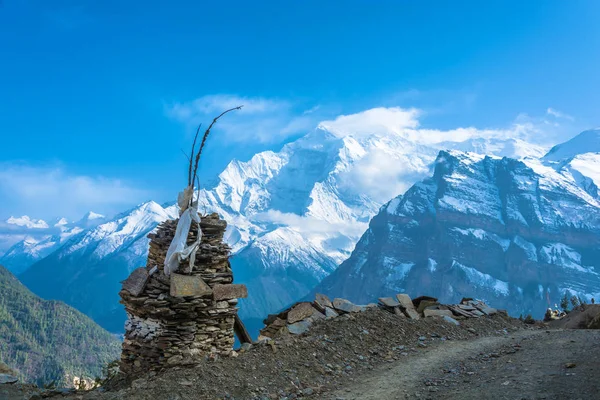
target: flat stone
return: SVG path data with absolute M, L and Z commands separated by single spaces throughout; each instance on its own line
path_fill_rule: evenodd
M 333 300 L 333 305 L 336 310 L 342 311 L 348 313 L 357 313 L 361 311 L 361 307 L 355 305 L 351 302 L 345 299 L 337 298 Z
M 241 351 L 245 352 L 250 350 L 253 346 L 251 343 L 242 343 L 240 348 L 240 352 Z
M 463 316 L 469 318 L 473 318 L 474 316 L 469 312 L 460 308 L 459 306 L 449 306 L 449 307 L 454 314 L 458 316 Z
M 167 364 L 174 365 L 172 364 L 177 364 L 183 361 L 183 357 L 180 355 L 176 355 L 171 357 L 167 360 Z
M 404 311 L 407 316 L 411 319 L 415 320 L 419 320 L 420 318 L 420 316 L 418 312 L 413 308 L 406 308 Z
M 308 320 L 315 321 L 322 319 L 326 319 L 326 317 L 324 314 L 317 310 L 315 310 L 311 317 L 308 318 Z
M 140 267 L 132 271 L 132 272 L 126 280 L 122 281 L 122 288 L 128 291 L 131 295 L 136 296 L 142 293 L 146 285 L 149 278 L 149 274 L 145 268 Z
M 414 306 L 418 308 L 419 304 L 423 301 L 430 301 L 437 302 L 438 299 L 430 296 L 420 296 L 414 299 L 413 298 L 413 302 Z
M 396 298 L 398 302 L 399 302 L 401 306 L 407 309 L 414 309 L 414 306 L 410 297 L 406 294 L 396 294 Z
M 331 319 L 339 316 L 339 315 L 334 309 L 329 307 L 325 307 L 325 315 L 327 319 Z
M 380 303 L 388 307 L 395 307 L 400 306 L 400 303 L 393 298 L 391 297 L 383 297 L 385 298 L 380 298 L 378 299 Z
M 247 298 L 248 294 L 247 287 L 242 284 L 218 284 L 213 287 L 213 296 L 215 300 L 227 300 L 241 298 Z
M 486 315 L 492 315 L 497 313 L 497 310 L 494 308 L 490 307 L 486 305 L 479 305 L 481 306 L 477 306 L 477 309 Z
M 444 316 L 452 317 L 453 313 L 449 310 L 429 309 L 425 309 L 423 313 L 425 317 L 439 316 L 443 317 Z
M 316 311 L 313 306 L 309 303 L 300 303 L 294 306 L 288 313 L 287 318 L 287 323 L 292 324 L 305 319 L 311 316 Z
M 200 276 L 194 275 L 189 275 L 171 274 L 170 291 L 170 295 L 174 297 L 193 296 L 205 296 L 213 293 L 212 289 L 204 282 Z
M 6 374 L 0 374 L 0 384 L 13 384 L 17 382 L 18 380 L 18 378 L 12 375 Z
M 395 314 L 403 318 L 406 318 L 406 316 L 403 312 L 400 307 L 396 307 L 392 310 L 394 310 L 394 314 Z
M 307 320 L 303 320 L 287 326 L 288 330 L 291 334 L 295 334 L 298 335 L 308 331 L 309 328 L 311 324 L 311 322 Z
M 460 322 L 459 322 L 453 318 L 449 316 L 445 315 L 444 314 L 443 319 L 445 321 L 453 324 L 457 326 L 461 325 L 460 324 Z
M 439 305 L 440 304 L 436 301 L 438 300 L 421 300 L 417 308 L 417 312 L 422 313 L 423 313 L 426 308 Z
M 319 304 L 320 306 L 324 308 L 327 307 L 333 308 L 333 305 L 331 301 L 328 296 L 325 295 L 320 293 L 317 293 L 315 296 L 315 302 Z

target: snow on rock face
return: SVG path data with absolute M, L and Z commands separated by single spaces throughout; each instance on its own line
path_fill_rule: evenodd
M 87 231 L 76 242 L 62 248 L 60 250 L 61 257 L 65 257 L 82 249 L 91 250 L 90 255 L 92 258 L 101 259 L 113 254 L 128 245 L 143 237 L 161 222 L 178 217 L 174 207 L 165 209 L 155 202 L 151 201 L 138 206 L 134 209 L 120 215 L 108 222 L 99 225 L 93 229 Z
M 464 152 L 472 152 L 480 154 L 493 155 L 518 159 L 522 159 L 527 157 L 532 158 L 538 158 L 543 157 L 547 149 L 524 141 L 520 139 L 505 139 L 483 138 L 476 138 L 461 142 L 446 142 L 440 143 L 437 147 L 442 149 L 457 150 Z
M 559 161 L 569 159 L 581 154 L 592 153 L 600 153 L 600 128 L 585 131 L 566 142 L 555 146 L 544 156 L 544 160 L 549 161 Z
M 404 194 L 393 199 L 371 220 L 370 226 L 358 243 L 350 258 L 320 284 L 315 290 L 334 296 L 348 298 L 359 303 L 404 290 L 411 295 L 432 295 L 446 302 L 458 301 L 463 296 L 481 298 L 516 315 L 530 313 L 540 317 L 548 306 L 558 302 L 566 289 L 588 298 L 600 292 L 600 201 L 581 186 L 581 181 L 567 170 L 535 160 L 520 161 L 453 151 L 442 151 L 438 156 L 433 176 L 415 185 Z M 400 273 L 391 265 L 410 266 Z
M 429 172 L 438 150 L 410 142 L 401 137 L 372 134 L 354 134 L 336 135 L 322 127 L 296 141 L 288 144 L 278 153 L 269 152 L 259 153 L 246 163 L 234 161 L 220 174 L 218 183 L 213 189 L 201 191 L 200 208 L 217 212 L 228 221 L 227 239 L 233 250 L 232 265 L 236 274 L 236 281 L 247 284 L 252 294 L 251 298 L 242 302 L 241 314 L 245 317 L 262 317 L 283 307 L 307 294 L 313 286 L 335 269 L 338 264 L 348 257 L 370 219 L 390 196 L 403 192 L 412 182 L 426 176 Z M 256 272 L 252 275 L 243 273 L 244 268 Z M 387 171 L 388 175 L 381 177 L 381 171 Z M 278 297 L 272 296 L 274 291 L 279 293 Z
M 58 219 L 50 226 L 44 221 L 31 219 L 27 217 L 9 218 L 6 223 L 20 228 L 16 234 L 11 235 L 12 241 L 11 245 L 0 258 L 0 264 L 6 266 L 9 270 L 15 274 L 19 274 L 23 272 L 34 263 L 50 254 L 59 247 L 66 242 L 67 239 L 83 231 L 86 228 L 76 223 L 71 223 L 65 218 Z
M 299 299 L 354 252 L 362 254 L 353 267 L 353 276 L 360 276 L 372 263 L 365 248 L 379 245 L 378 238 L 384 233 L 406 248 L 424 245 L 420 237 L 434 219 L 465 231 L 446 230 L 444 240 L 480 244 L 480 257 L 496 257 L 501 260 L 526 254 L 512 239 L 518 234 L 527 239 L 527 232 L 537 230 L 546 223 L 560 233 L 564 223 L 576 222 L 579 227 L 571 230 L 568 245 L 579 251 L 576 240 L 585 240 L 580 231 L 589 222 L 587 216 L 577 221 L 569 210 L 575 205 L 578 211 L 587 212 L 580 193 L 586 193 L 589 208 L 595 208 L 592 180 L 539 162 L 539 167 L 555 175 L 542 183 L 525 163 L 482 157 L 481 153 L 521 158 L 540 154 L 540 149 L 518 140 L 472 139 L 459 143 L 426 141 L 416 133 L 412 113 L 397 111 L 405 122 L 398 125 L 398 118 L 389 119 L 383 110 L 373 110 L 361 116 L 346 116 L 325 123 L 305 136 L 284 146 L 279 152 L 268 151 L 257 154 L 246 162 L 233 160 L 219 176 L 216 185 L 200 192 L 199 200 L 201 212 L 216 212 L 229 223 L 225 238 L 233 250 L 232 266 L 238 282 L 247 284 L 252 295 L 242 303 L 241 314 L 245 317 L 261 318 Z M 165 218 L 176 218 L 175 209 L 167 210 L 153 202 L 110 220 L 105 220 L 78 233 L 37 264 L 31 273 L 26 273 L 30 282 L 43 280 L 50 270 L 61 271 L 55 285 L 45 285 L 45 297 L 64 299 L 97 319 L 112 318 L 104 327 L 122 329 L 121 316 L 109 316 L 118 306 L 118 283 L 134 268 L 144 264 L 148 243 L 145 235 Z M 417 275 L 424 264 L 430 273 L 443 274 L 450 260 L 433 251 L 427 258 L 405 260 L 398 256 L 390 267 L 397 279 L 388 284 L 400 287 Z M 369 221 L 389 199 L 405 192 L 383 207 L 387 217 L 377 216 L 375 220 L 386 221 L 380 226 L 374 224 L 357 244 Z M 559 194 L 565 206 L 558 207 L 552 193 L 569 183 L 573 187 L 572 196 Z M 493 261 L 482 272 L 510 284 L 507 276 L 494 276 L 493 268 L 501 268 L 502 262 Z M 474 153 L 446 152 L 436 159 L 440 149 L 470 150 Z M 543 234 L 552 237 L 552 243 L 562 243 L 551 230 Z M 434 178 L 412 185 L 430 174 L 435 166 Z M 464 279 L 464 271 L 455 268 L 456 279 Z M 465 287 L 458 283 L 450 287 L 456 292 Z M 508 229 L 519 231 L 512 236 L 503 234 Z M 468 267 L 472 265 L 456 256 L 457 261 Z M 101 283 L 90 286 L 91 276 Z M 561 181 L 556 188 L 551 183 L 557 178 Z

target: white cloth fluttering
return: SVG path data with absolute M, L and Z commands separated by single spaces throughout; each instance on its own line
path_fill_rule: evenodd
M 193 188 L 191 185 L 178 195 L 178 202 L 181 212 L 174 237 L 167 252 L 164 265 L 164 271 L 167 276 L 178 269 L 181 262 L 189 258 L 189 273 L 191 273 L 195 261 L 196 253 L 199 247 L 202 236 L 202 232 L 200 226 L 200 217 L 198 213 L 198 202 L 193 202 L 189 205 L 192 198 Z M 193 221 L 197 223 L 198 233 L 196 241 L 187 247 L 187 238 Z

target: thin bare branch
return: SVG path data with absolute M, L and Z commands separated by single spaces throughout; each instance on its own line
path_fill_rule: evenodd
M 232 111 L 236 110 L 240 110 L 243 106 L 239 106 L 227 110 L 222 113 L 214 119 L 205 132 L 201 143 L 200 148 L 195 158 L 195 163 L 192 178 L 192 182 L 194 182 L 196 178 L 197 174 L 198 166 L 200 158 L 203 148 L 210 133 L 210 131 L 213 126 L 217 121 L 220 118 L 224 115 Z
M 186 153 L 185 152 L 183 149 L 180 149 L 180 150 L 184 156 L 185 156 L 189 163 L 190 162 L 191 164 L 191 159 L 189 155 Z
M 188 186 L 192 184 L 192 167 L 195 148 L 195 146 L 202 124 L 200 123 L 197 129 L 194 139 L 191 152 L 191 158 L 189 158 L 188 179 Z

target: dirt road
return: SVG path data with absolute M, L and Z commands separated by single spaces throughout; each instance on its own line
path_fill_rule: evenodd
M 600 330 L 539 330 L 517 332 L 505 337 L 484 337 L 479 339 L 437 346 L 426 353 L 416 354 L 402 361 L 377 368 L 346 386 L 343 390 L 327 394 L 326 399 L 365 400 L 406 399 L 600 399 Z

